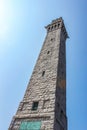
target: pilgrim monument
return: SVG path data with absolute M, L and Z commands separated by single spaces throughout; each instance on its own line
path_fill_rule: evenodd
M 29 82 L 25 93 L 23 99 L 20 103 L 16 113 L 13 117 L 10 125 L 8 129 L 9 130 L 67 130 L 67 124 L 66 105 L 66 45 L 65 43 L 68 36 L 64 23 L 63 19 L 60 16 L 60 18 L 53 20 L 50 24 L 45 27 L 47 31 L 47 34 L 45 39 L 40 53 L 35 66 Z

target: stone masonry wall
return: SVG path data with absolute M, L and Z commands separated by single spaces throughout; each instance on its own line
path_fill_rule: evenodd
M 66 46 L 65 41 L 66 43 L 66 37 L 64 32 L 62 28 L 61 30 L 60 42 L 59 57 L 58 66 L 57 75 L 57 79 L 56 90 L 56 94 L 55 109 L 55 124 L 54 122 L 55 126 L 54 125 L 55 129 L 56 130 L 67 130 L 67 124 L 66 109 Z
M 65 110 L 66 101 L 65 97 L 67 96 L 61 96 L 61 94 L 59 94 L 59 89 L 57 89 L 58 74 L 59 72 L 58 70 L 59 64 L 58 64 L 60 60 L 59 61 L 60 52 L 61 34 L 61 23 L 60 25 L 58 24 L 57 29 L 51 28 L 54 29 L 50 31 L 47 26 L 47 31 L 48 31 L 43 45 L 39 56 L 35 66 L 30 80 L 28 85 L 23 99 L 20 103 L 17 111 L 13 119 L 9 128 L 9 130 L 18 130 L 20 125 L 22 121 L 41 121 L 41 130 L 63 130 L 57 125 L 59 124 L 54 122 L 56 122 L 55 109 L 58 115 L 58 110 L 56 109 L 58 104 L 57 100 L 64 98 L 63 99 L 63 104 L 64 112 L 66 115 Z M 34 102 L 38 102 L 38 109 L 35 111 L 32 110 L 33 101 Z M 65 117 L 64 122 L 66 122 L 66 118 Z M 56 95 L 56 94 L 58 90 L 58 95 Z M 63 80 L 64 79 L 65 81 L 65 74 Z M 58 103 L 61 104 L 62 106 L 62 103 Z M 58 22 L 58 21 L 56 22 L 57 24 Z M 66 93 L 64 92 L 63 92 L 64 94 Z M 65 60 L 64 63 L 65 65 Z M 65 73 L 65 69 L 64 72 Z M 64 130 L 66 130 L 65 128 Z M 65 124 L 66 126 L 66 123 Z

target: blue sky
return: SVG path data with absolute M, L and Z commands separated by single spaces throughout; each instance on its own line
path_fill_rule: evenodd
M 28 83 L 29 79 L 31 75 L 38 56 L 43 43 L 44 39 L 46 35 L 46 30 L 43 28 L 53 20 L 61 16 L 62 16 L 64 20 L 66 28 L 68 32 L 70 39 L 68 39 L 66 43 L 67 57 L 67 106 L 68 126 L 68 130 L 83 130 L 87 128 L 87 97 L 86 99 L 87 91 L 87 13 L 87 1 L 85 0 L 58 0 L 4 0 L 0 0 L 0 130 L 7 130 L 11 121 L 12 117 L 15 113 L 18 107 L 19 103 L 22 99 Z

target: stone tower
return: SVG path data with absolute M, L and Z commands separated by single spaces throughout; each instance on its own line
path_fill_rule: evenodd
M 52 23 L 45 27 L 47 30 L 47 34 L 43 45 L 39 56 L 35 66 L 31 77 L 24 96 L 22 101 L 20 103 L 17 111 L 14 117 L 13 118 L 9 128 L 9 130 L 67 130 L 67 125 L 66 106 L 66 47 L 65 43 L 67 38 L 68 38 L 67 32 L 65 28 L 64 23 L 62 18 L 58 18 L 58 19 L 52 21 Z

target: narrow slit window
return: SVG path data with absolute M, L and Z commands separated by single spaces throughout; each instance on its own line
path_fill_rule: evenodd
M 49 54 L 51 52 L 49 51 L 46 53 Z
M 55 41 L 55 38 L 51 38 L 51 40 L 50 38 L 51 42 Z
M 61 110 L 60 115 L 61 120 L 63 117 L 63 110 Z
M 53 38 L 51 38 L 51 41 L 53 41 Z
M 56 28 L 58 26 L 55 25 L 54 27 Z
M 32 109 L 33 110 L 37 110 L 38 108 L 38 106 L 39 102 L 33 102 Z
M 61 110 L 61 114 L 63 114 L 63 110 Z
M 58 24 L 58 28 L 60 25 L 61 24 Z
M 45 75 L 45 71 L 43 71 L 42 74 L 43 77 Z
M 49 26 L 48 31 L 50 31 L 50 27 Z
M 53 26 L 50 28 L 53 29 Z

